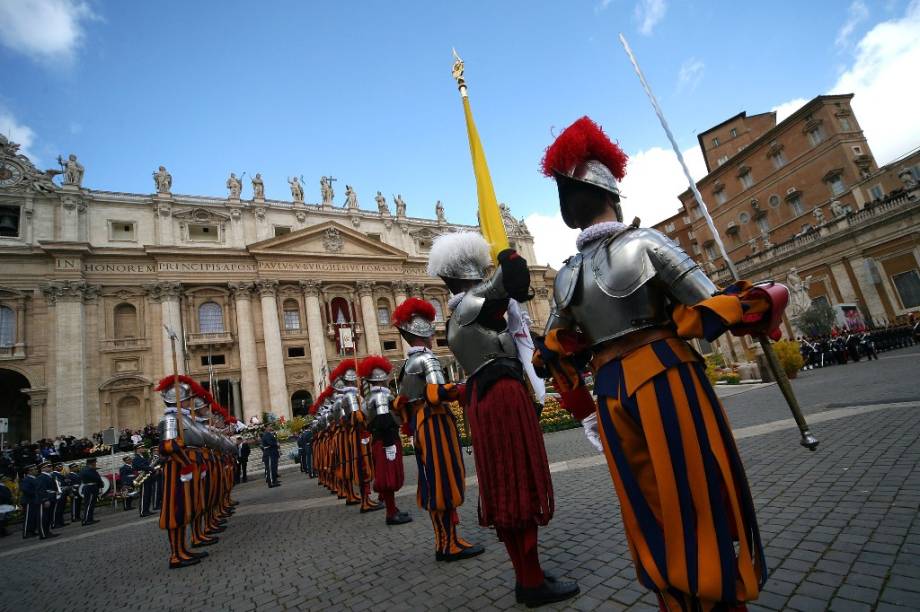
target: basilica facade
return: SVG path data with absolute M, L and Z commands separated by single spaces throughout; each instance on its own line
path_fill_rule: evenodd
M 39 171 L 9 140 L 1 139 L 0 174 L 0 417 L 10 418 L 9 440 L 90 434 L 108 427 L 139 428 L 158 419 L 162 408 L 153 388 L 159 378 L 177 369 L 206 384 L 242 420 L 268 412 L 287 417 L 307 411 L 327 375 L 342 359 L 376 353 L 399 363 L 406 348 L 390 322 L 391 311 L 410 295 L 433 302 L 440 320 L 434 348 L 455 378 L 463 375 L 448 353 L 443 326 L 448 295 L 441 282 L 426 275 L 427 253 L 435 236 L 448 232 L 477 228 L 448 223 L 440 201 L 434 208 L 436 219 L 409 218 L 401 195 L 390 204 L 378 191 L 375 210 L 361 209 L 352 186 L 346 186 L 344 204 L 336 204 L 332 179 L 321 178 L 318 203 L 304 202 L 304 185 L 291 178 L 291 201 L 265 199 L 261 175 L 252 178 L 252 197 L 243 198 L 242 179 L 231 175 L 226 198 L 173 194 L 172 175 L 163 166 L 153 173 L 154 193 L 136 194 L 90 189 L 83 185 L 84 169 L 75 156 L 61 161 L 61 171 Z M 531 266 L 535 298 L 525 306 L 539 330 L 548 317 L 552 270 Z M 501 206 L 510 242 L 530 261 L 534 262 L 533 239 L 525 225 Z

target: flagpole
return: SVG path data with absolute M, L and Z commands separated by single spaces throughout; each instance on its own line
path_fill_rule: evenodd
M 706 206 L 666 120 L 662 110 L 645 77 L 624 35 L 620 32 L 619 39 L 628 56 L 676 155 L 705 221 L 734 280 L 741 280 L 738 271 L 728 254 L 721 237 Z M 769 340 L 765 334 L 757 334 L 757 339 L 763 351 L 773 375 L 792 413 L 801 435 L 800 444 L 813 451 L 817 448 L 819 441 L 811 432 L 787 376 L 778 359 Z

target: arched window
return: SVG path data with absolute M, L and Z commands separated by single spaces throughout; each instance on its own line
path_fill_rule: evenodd
M 137 313 L 136 308 L 132 305 L 127 303 L 123 303 L 116 306 L 114 310 L 114 333 L 116 339 L 134 338 L 138 337 L 137 328 Z
M 208 301 L 200 305 L 198 310 L 199 328 L 199 333 L 219 333 L 224 332 L 224 328 L 222 308 L 218 303 Z
M 16 319 L 14 310 L 5 306 L 0 306 L 0 347 L 10 347 L 14 345 L 16 341 Z
M 435 316 L 435 321 L 440 322 L 444 321 L 442 306 L 440 300 L 433 297 L 430 301 L 434 307 L 436 315 Z
M 380 298 L 377 303 L 377 325 L 386 326 L 390 324 L 390 317 L 389 302 L 384 298 Z
M 284 330 L 301 330 L 301 323 L 299 303 L 295 299 L 289 298 L 284 301 L 283 306 L 283 310 Z

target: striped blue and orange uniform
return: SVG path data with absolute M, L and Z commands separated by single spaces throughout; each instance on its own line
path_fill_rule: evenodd
M 414 431 L 414 441 L 416 449 L 416 459 L 419 471 L 417 495 L 417 502 L 419 507 L 426 510 L 448 510 L 457 508 L 464 503 L 465 483 L 465 470 L 456 419 L 447 406 L 443 403 L 433 404 L 426 402 L 418 402 L 415 408 Z
M 171 551 L 170 562 L 176 562 L 191 558 L 186 545 L 186 527 L 192 520 L 192 513 L 193 504 L 191 484 L 193 467 L 192 460 L 186 452 L 184 445 L 180 439 L 161 441 L 159 448 L 160 456 L 165 458 L 162 481 L 163 493 L 159 522 L 159 527 L 167 531 Z

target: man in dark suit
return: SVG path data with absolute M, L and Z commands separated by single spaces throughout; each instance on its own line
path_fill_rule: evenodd
M 242 437 L 238 436 L 236 440 L 239 452 L 238 459 L 239 464 L 238 469 L 237 482 L 248 482 L 247 471 L 249 457 L 251 453 L 251 449 L 249 445 L 243 441 Z
M 301 471 L 307 474 L 309 478 L 314 478 L 312 455 L 313 431 L 309 428 L 304 428 L 298 439 L 299 455 Z
M 35 537 L 40 524 L 39 517 L 39 509 L 38 484 L 36 476 L 37 466 L 33 465 L 27 465 L 22 467 L 23 473 L 19 483 L 20 493 L 20 502 L 22 506 L 24 515 L 23 528 L 23 539 Z
M 82 525 L 84 526 L 94 524 L 98 522 L 93 517 L 97 497 L 103 485 L 102 480 L 96 469 L 96 458 L 89 458 L 80 473 L 83 497 L 85 501 L 85 507 Z
M 45 461 L 40 464 L 41 471 L 36 478 L 36 490 L 38 498 L 38 506 L 39 514 L 38 518 L 40 539 L 45 539 L 57 536 L 59 534 L 52 533 L 51 528 L 53 516 L 53 502 L 56 496 L 55 484 L 51 474 L 52 470 L 52 463 Z
M 141 484 L 140 497 L 140 517 L 143 518 L 151 514 L 150 508 L 153 490 L 152 475 Z M 139 477 L 152 471 L 150 463 L 146 456 L 146 449 L 141 446 L 136 447 L 131 466 L 133 470 Z
M 278 482 L 278 462 L 280 454 L 280 447 L 272 425 L 267 424 L 261 439 L 261 447 L 263 455 L 262 459 L 265 467 L 265 476 L 267 484 L 269 488 L 280 486 Z

